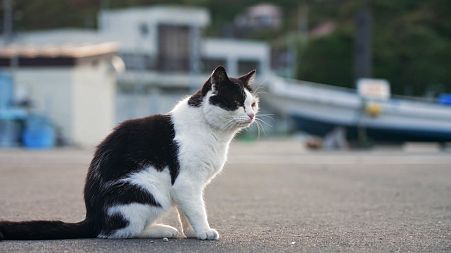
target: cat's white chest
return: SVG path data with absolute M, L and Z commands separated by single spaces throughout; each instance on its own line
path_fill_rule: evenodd
M 178 146 L 178 157 L 180 169 L 180 176 L 184 175 L 191 180 L 199 180 L 199 183 L 207 183 L 222 169 L 226 161 L 229 144 L 233 137 L 234 133 L 216 130 L 209 125 L 203 118 L 203 112 L 198 108 L 190 107 L 185 101 L 178 104 L 172 112 L 172 116 L 175 133 L 174 139 Z
M 199 177 L 209 180 L 222 169 L 226 161 L 227 157 L 228 143 L 219 142 L 210 136 L 188 136 L 184 138 L 176 138 L 179 145 L 179 162 L 181 171 L 188 170 L 194 174 L 199 174 Z
M 212 174 L 215 174 L 219 172 L 223 167 L 227 159 L 227 157 L 228 143 L 214 143 L 209 145 L 205 145 L 205 147 L 203 151 L 203 153 L 209 153 L 210 156 L 203 159 L 205 163 L 210 163 L 211 171 Z

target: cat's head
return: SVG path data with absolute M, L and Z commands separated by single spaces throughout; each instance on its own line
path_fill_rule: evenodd
M 220 66 L 214 70 L 209 78 L 200 90 L 190 97 L 188 104 L 195 107 L 201 107 L 202 111 L 207 122 L 214 127 L 223 130 L 237 130 L 251 125 L 255 120 L 256 115 L 258 111 L 258 99 L 251 88 L 251 84 L 255 77 L 255 70 L 237 78 L 229 78 L 224 67 Z

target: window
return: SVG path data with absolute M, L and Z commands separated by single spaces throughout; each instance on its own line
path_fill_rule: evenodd
M 192 42 L 190 34 L 190 27 L 186 26 L 168 25 L 160 25 L 158 28 L 158 43 L 159 47 L 158 54 L 158 69 L 161 71 L 168 71 L 166 72 L 179 71 L 187 72 L 190 70 L 191 42 Z
M 152 59 L 149 55 L 134 53 L 122 53 L 120 56 L 124 62 L 127 70 L 149 70 L 154 68 L 153 65 Z
M 149 32 L 149 28 L 147 24 L 145 23 L 141 23 L 139 26 L 139 30 L 140 34 L 142 37 L 146 37 L 147 36 Z
M 258 60 L 239 60 L 238 63 L 238 73 L 242 74 L 247 73 L 252 70 L 257 69 L 259 64 Z M 258 74 L 258 71 L 257 72 Z

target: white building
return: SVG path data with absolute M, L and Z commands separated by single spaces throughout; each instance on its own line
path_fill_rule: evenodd
M 205 9 L 195 8 L 158 6 L 154 7 L 133 8 L 120 10 L 110 10 L 102 11 L 99 16 L 99 31 L 104 39 L 120 42 L 120 53 L 130 70 L 148 70 L 162 72 L 177 72 L 181 73 L 192 72 L 208 72 L 212 70 L 203 68 L 210 61 L 221 61 L 226 63 L 225 67 L 235 75 L 241 62 L 246 63 L 251 62 L 253 66 L 258 68 L 262 73 L 269 70 L 269 48 L 266 43 L 214 38 L 205 39 L 201 37 L 202 30 L 210 23 L 209 13 Z
M 64 139 L 71 144 L 82 146 L 94 146 L 112 130 L 114 123 L 114 111 L 116 83 L 116 75 L 113 63 L 117 50 L 117 45 L 113 43 L 102 43 L 100 44 L 78 45 L 50 45 L 36 44 L 32 45 L 14 44 L 0 49 L 0 66 L 3 71 L 9 71 L 12 75 L 16 92 L 28 98 L 32 103 L 32 112 L 48 116 L 56 126 Z
M 116 10 L 103 10 L 99 16 L 99 32 L 104 39 L 116 41 L 120 44 L 119 54 L 126 64 L 126 71 L 118 77 L 120 93 L 118 97 L 118 111 L 117 120 L 120 121 L 127 118 L 143 116 L 148 114 L 167 111 L 183 96 L 202 85 L 212 70 L 219 65 L 224 65 L 232 77 L 256 69 L 259 77 L 266 75 L 269 71 L 270 63 L 270 53 L 269 46 L 263 42 L 213 38 L 202 38 L 202 31 L 210 22 L 210 15 L 204 8 L 156 6 L 158 7 L 145 7 Z
M 257 69 L 260 76 L 266 74 L 269 70 L 270 55 L 269 54 L 269 48 L 267 44 L 260 42 L 230 39 L 206 38 L 208 39 L 203 40 L 203 45 L 201 49 L 201 54 L 205 60 L 202 64 L 209 66 L 211 70 L 216 64 L 209 63 L 216 61 L 227 68 L 228 72 L 232 75 L 238 75 L 246 73 L 253 69 Z

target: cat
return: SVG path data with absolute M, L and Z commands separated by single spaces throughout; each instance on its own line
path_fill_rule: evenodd
M 203 189 L 222 169 L 226 161 L 230 142 L 238 131 L 250 126 L 255 120 L 258 109 L 258 98 L 251 87 L 255 74 L 255 70 L 237 78 L 229 78 L 224 67 L 219 66 L 213 72 L 201 88 L 192 95 L 177 103 L 173 110 L 166 114 L 125 121 L 118 126 L 98 146 L 90 165 L 86 180 L 84 191 L 86 219 L 77 223 L 66 223 L 59 221 L 26 221 L 22 222 L 0 221 L 0 240 L 33 240 L 87 238 L 174 238 L 179 236 L 204 240 L 219 240 L 219 233 L 210 227 L 203 198 Z M 172 207 L 176 208 L 182 229 L 180 233 L 176 228 L 166 225 L 153 223 L 157 218 Z

